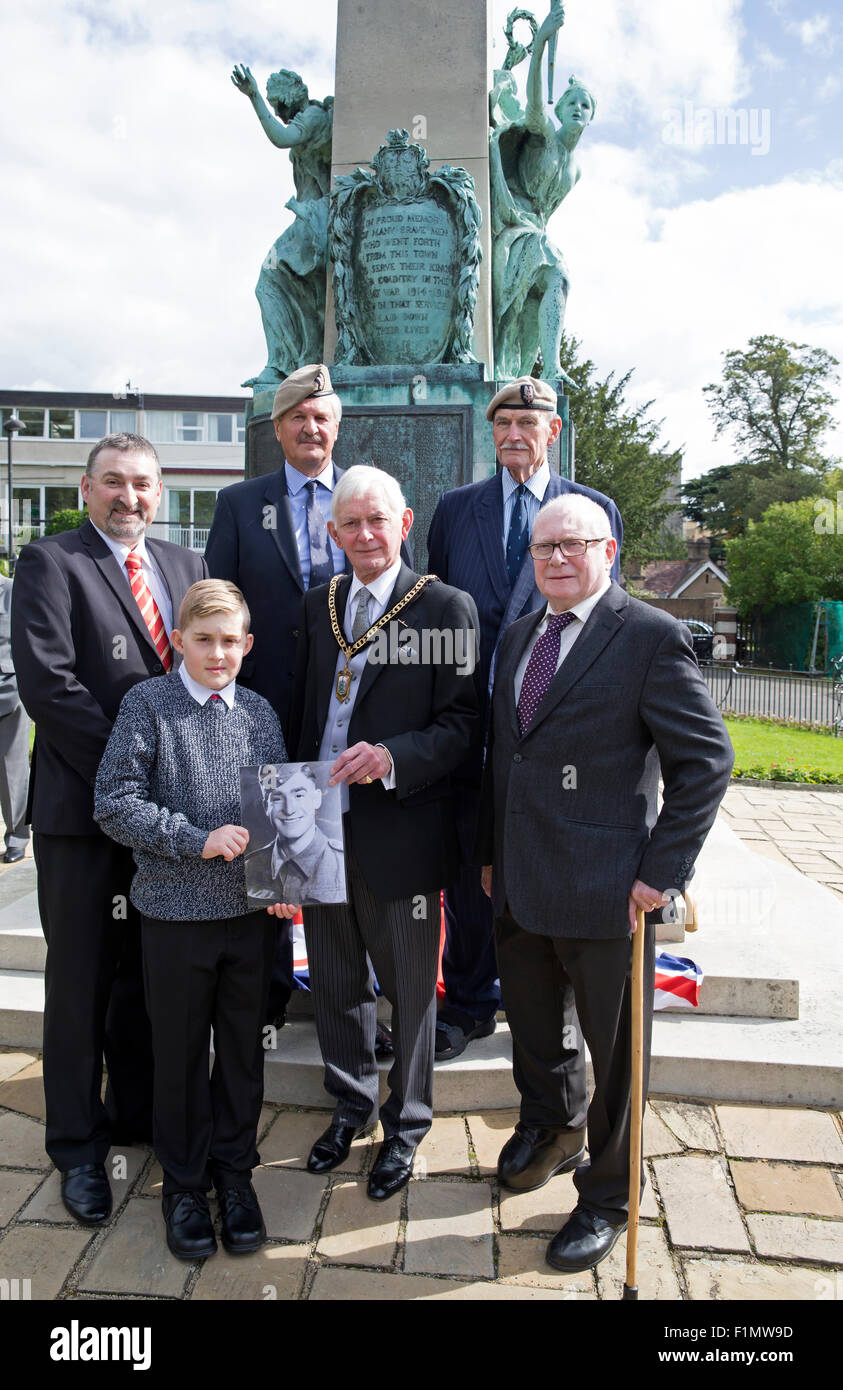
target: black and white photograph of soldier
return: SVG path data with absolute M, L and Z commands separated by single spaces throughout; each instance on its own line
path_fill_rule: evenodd
M 279 902 L 305 905 L 347 902 L 340 788 L 329 786 L 330 762 L 304 763 L 270 764 L 241 770 L 242 823 L 249 833 L 250 850 L 246 853 L 245 866 L 248 898 L 257 903 Z

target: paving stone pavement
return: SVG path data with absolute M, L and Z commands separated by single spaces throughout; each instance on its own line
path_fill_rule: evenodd
M 22 1049 L 0 1051 L 0 1279 L 30 1280 L 33 1300 L 115 1298 L 226 1301 L 388 1299 L 613 1301 L 622 1296 L 625 1238 L 597 1270 L 574 1276 L 557 1275 L 545 1262 L 545 1249 L 577 1199 L 571 1175 L 561 1175 L 533 1194 L 508 1194 L 495 1181 L 495 1159 L 517 1117 L 513 1111 L 438 1117 L 420 1150 L 409 1189 L 385 1203 L 372 1203 L 364 1191 L 379 1135 L 357 1141 L 343 1169 L 321 1177 L 305 1172 L 306 1151 L 328 1121 L 328 1111 L 265 1105 L 259 1144 L 264 1165 L 254 1175 L 270 1236 L 260 1253 L 238 1259 L 223 1252 L 193 1265 L 174 1259 L 167 1250 L 160 1207 L 160 1171 L 149 1148 L 134 1147 L 108 1155 L 116 1208 L 107 1226 L 90 1231 L 75 1225 L 61 1206 L 58 1177 L 44 1154 L 39 1055 Z M 829 1300 L 843 1285 L 843 1116 L 829 1111 L 696 1103 L 661 1097 L 647 1106 L 644 1147 L 648 1184 L 642 1206 L 638 1267 L 642 1300 Z
M 754 851 L 766 857 L 789 863 L 800 872 L 824 885 L 843 900 L 843 793 L 834 791 L 791 789 L 747 786 L 732 781 L 718 813 L 726 824 Z M 841 741 L 841 761 L 843 765 L 843 741 Z

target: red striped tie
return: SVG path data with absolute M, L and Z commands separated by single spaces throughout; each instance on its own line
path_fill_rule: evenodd
M 172 652 L 162 617 L 143 576 L 141 557 L 134 551 L 130 551 L 126 558 L 126 567 L 129 574 L 131 590 L 166 672 L 170 671 L 172 664 Z

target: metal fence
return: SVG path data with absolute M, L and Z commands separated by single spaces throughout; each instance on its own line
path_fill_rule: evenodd
M 720 666 L 715 664 L 702 667 L 702 673 L 720 712 L 780 719 L 796 723 L 809 723 L 843 732 L 843 674 L 838 670 L 825 674 L 812 674 L 742 665 Z

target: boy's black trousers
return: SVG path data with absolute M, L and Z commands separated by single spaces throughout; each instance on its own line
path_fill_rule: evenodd
M 263 910 L 232 918 L 196 921 L 142 918 L 143 961 L 146 1002 L 151 1024 L 154 1061 L 153 1126 L 155 1151 L 163 1170 L 163 1196 L 180 1191 L 201 1191 L 248 1182 L 258 1159 L 256 1136 L 263 1095 L 264 1021 L 275 946 L 276 918 Z M 209 1042 L 212 1028 L 214 1037 L 214 1065 L 209 1077 Z

